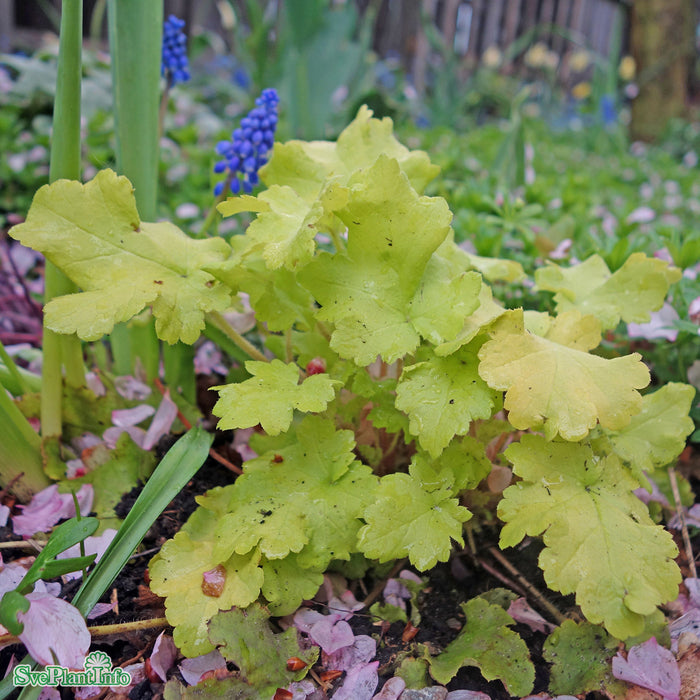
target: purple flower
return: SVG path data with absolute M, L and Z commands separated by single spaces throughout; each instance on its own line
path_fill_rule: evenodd
M 188 69 L 187 44 L 186 36 L 182 30 L 186 22 L 170 14 L 164 25 L 162 51 L 162 61 L 161 74 L 167 77 L 172 83 L 185 82 L 190 79 L 190 74 Z
M 277 109 L 279 98 L 275 89 L 268 88 L 256 99 L 255 106 L 241 121 L 239 128 L 233 130 L 231 141 L 220 141 L 216 147 L 216 152 L 223 158 L 214 165 L 214 173 L 228 173 L 227 179 L 217 184 L 214 191 L 215 196 L 221 195 L 228 186 L 233 194 L 237 194 L 242 190 L 246 193 L 250 193 L 255 185 L 259 183 L 258 170 L 268 161 L 274 142 L 274 136 L 278 119 Z

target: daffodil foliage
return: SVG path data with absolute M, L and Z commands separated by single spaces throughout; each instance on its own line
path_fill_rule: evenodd
M 550 265 L 535 276 L 538 287 L 555 293 L 556 314 L 506 309 L 494 298 L 490 284 L 498 279 L 516 285 L 524 273 L 516 263 L 471 256 L 453 242 L 450 211 L 444 199 L 422 193 L 438 172 L 425 152 L 408 150 L 393 135 L 391 120 L 376 120 L 365 107 L 336 141 L 278 143 L 260 175 L 267 189 L 220 203 L 220 214 L 253 219 L 245 232 L 229 238 L 194 239 L 171 224 L 140 221 L 129 181 L 105 170 L 85 185 L 61 180 L 39 190 L 26 222 L 12 229 L 12 236 L 43 253 L 79 286 L 79 293 L 54 299 L 45 307 L 48 327 L 92 342 L 148 307 L 162 341 L 195 343 L 209 320 L 220 330 L 240 294 L 251 304 L 258 325 L 245 341 L 231 328 L 228 336 L 254 357 L 235 373 L 239 381 L 218 386 L 214 413 L 222 430 L 257 429 L 250 445 L 259 455 L 246 462 L 235 482 L 198 498 L 199 507 L 181 531 L 163 547 L 150 566 L 152 589 L 164 598 L 177 643 L 186 655 L 195 656 L 215 648 L 217 626 L 208 623 L 221 611 L 262 602 L 272 614 L 287 614 L 316 592 L 327 570 L 406 558 L 421 571 L 448 559 L 454 545 L 463 545 L 463 527 L 477 519 L 468 506 L 489 501 L 481 491 L 496 459 L 520 478 L 500 496 L 501 546 L 516 546 L 526 535 L 544 538 L 540 563 L 549 587 L 574 596 L 587 618 L 620 639 L 640 634 L 657 607 L 676 596 L 679 577 L 673 543 L 632 492 L 678 456 L 693 425 L 687 416 L 694 395 L 691 388 L 675 384 L 648 394 L 649 372 L 638 354 L 611 358 L 597 351 L 603 331 L 622 321 L 641 322 L 660 306 L 679 273 L 662 261 L 636 253 L 613 274 L 598 256 L 569 269 Z M 468 624 L 451 656 L 430 662 L 434 677 L 449 678 L 469 658 L 496 677 L 508 676 L 490 653 L 473 652 L 481 642 L 470 618 L 488 614 L 503 645 L 518 647 L 505 619 L 485 606 L 467 609 Z M 524 694 L 532 684 L 523 650 L 523 673 L 508 680 Z M 504 433 L 511 444 L 501 458 Z

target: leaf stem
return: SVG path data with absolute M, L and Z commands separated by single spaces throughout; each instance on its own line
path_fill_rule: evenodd
M 260 361 L 269 362 L 268 358 L 246 339 L 235 330 L 225 319 L 219 312 L 209 312 L 207 315 L 207 321 L 213 326 L 224 333 L 233 343 L 253 359 Z
M 29 389 L 17 366 L 1 342 L 0 343 L 0 358 L 19 389 L 19 393 L 29 393 Z

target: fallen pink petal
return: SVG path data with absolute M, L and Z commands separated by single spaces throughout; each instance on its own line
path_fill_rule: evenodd
M 181 674 L 186 683 L 190 685 L 196 685 L 204 674 L 213 671 L 226 668 L 226 661 L 218 650 L 214 650 L 204 655 L 196 657 L 184 659 L 178 666 Z
M 79 611 L 67 602 L 46 593 L 33 592 L 26 596 L 30 603 L 29 610 L 25 613 L 18 613 L 18 619 L 24 626 L 23 632 L 18 636 L 31 656 L 40 663 L 46 665 L 55 663 L 73 670 L 82 670 L 91 642 L 91 637 L 84 620 Z
M 54 484 L 36 494 L 28 506 L 23 507 L 22 513 L 13 517 L 13 530 L 17 535 L 30 536 L 38 532 L 47 532 L 62 519 L 70 518 L 75 516 L 75 507 L 73 497 L 70 493 L 58 493 L 58 485 Z M 81 515 L 88 515 L 92 508 L 94 492 L 92 485 L 84 483 L 76 493 Z
M 632 647 L 629 651 L 626 660 L 619 652 L 612 660 L 612 669 L 614 677 L 659 693 L 666 700 L 679 700 L 681 684 L 681 678 L 676 660 L 671 651 L 659 645 L 653 637 L 642 644 Z
M 374 693 L 378 684 L 378 677 L 377 670 L 379 666 L 379 662 L 375 661 L 365 665 L 354 666 L 346 675 L 343 684 L 333 695 L 333 700 L 372 700 Z
M 173 641 L 172 637 L 162 632 L 157 638 L 150 659 L 151 667 L 153 670 L 164 683 L 167 679 L 167 673 L 172 667 L 178 655 L 177 649 Z

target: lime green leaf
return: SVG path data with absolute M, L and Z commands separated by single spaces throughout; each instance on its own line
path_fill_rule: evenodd
M 379 354 L 388 363 L 416 349 L 419 342 L 418 334 L 407 318 L 408 305 L 416 291 L 429 259 L 448 234 L 451 215 L 445 201 L 439 198 L 420 197 L 401 173 L 397 162 L 383 156 L 352 186 L 348 205 L 337 213 L 348 229 L 347 254 L 321 254 L 299 272 L 299 279 L 311 292 L 322 307 L 318 314 L 318 318 L 335 323 L 330 345 L 342 358 L 353 358 L 358 365 L 369 365 Z
M 230 292 L 202 269 L 205 265 L 224 260 L 231 253 L 228 244 L 221 239 L 194 240 L 170 223 L 142 223 L 139 218 L 130 181 L 105 169 L 86 185 L 64 179 L 43 187 L 36 194 L 26 222 L 12 229 L 12 235 L 24 244 L 41 252 L 84 291 L 54 299 L 45 308 L 47 326 L 58 333 L 76 333 L 84 340 L 93 341 L 110 332 L 116 323 L 129 320 L 148 305 L 152 306 L 158 337 L 172 344 L 179 340 L 191 344 L 197 340 L 204 325 L 204 315 L 210 311 L 224 311 L 230 303 Z
M 260 252 L 269 269 L 274 270 L 283 266 L 290 270 L 303 266 L 313 257 L 315 249 L 315 237 L 318 232 L 318 222 L 325 212 L 320 202 L 308 203 L 291 188 L 287 186 L 274 185 L 255 198 L 247 195 L 239 198 L 232 198 L 218 206 L 219 211 L 225 216 L 247 210 L 259 212 L 257 218 L 251 223 L 246 232 L 247 245 L 244 254 L 251 252 Z
M 524 332 L 521 312 L 515 311 L 497 323 L 490 341 L 484 344 L 479 353 L 479 373 L 492 388 L 506 391 L 504 407 L 509 411 L 509 420 L 516 429 L 543 428 L 549 440 L 558 434 L 567 440 L 581 440 L 599 422 L 604 428 L 619 430 L 629 423 L 631 415 L 640 412 L 642 400 L 638 391 L 649 383 L 649 372 L 638 354 L 611 359 L 606 359 Z
M 405 368 L 397 386 L 396 407 L 408 414 L 410 434 L 417 436 L 421 447 L 429 452 L 433 457 L 437 457 L 455 435 L 465 435 L 469 430 L 472 420 L 491 416 L 495 401 L 495 394 L 480 377 L 478 371 L 477 347 L 463 348 L 448 357 L 435 357 Z
M 219 391 L 220 397 L 213 409 L 213 413 L 221 418 L 217 426 L 221 430 L 252 427 L 259 423 L 269 435 L 276 435 L 288 429 L 292 422 L 294 408 L 303 412 L 320 412 L 325 410 L 328 403 L 335 398 L 335 387 L 341 383 L 330 379 L 327 374 L 311 375 L 299 384 L 299 369 L 296 364 L 286 364 L 274 358 L 270 363 L 259 361 L 246 361 L 245 368 L 253 377 L 243 382 L 212 387 Z
M 605 431 L 613 451 L 632 469 L 634 474 L 640 481 L 644 483 L 643 471 L 650 472 L 657 468 L 671 464 L 679 455 L 685 447 L 687 437 L 694 429 L 693 420 L 688 416 L 695 393 L 693 386 L 677 383 L 668 383 L 655 392 L 643 396 L 641 412 L 631 418 L 629 425 L 614 433 Z
M 369 468 L 356 461 L 352 450 L 355 445 L 353 432 L 347 430 L 336 431 L 332 421 L 315 416 L 307 416 L 297 428 L 297 442 L 247 462 L 243 474 L 238 478 L 226 513 L 220 519 L 216 532 L 218 557 L 225 559 L 232 553 L 244 554 L 259 546 L 268 560 L 285 558 L 290 552 L 299 553 L 298 564 L 302 567 L 322 572 L 332 559 L 347 559 L 356 548 L 356 537 L 365 506 L 373 501 L 377 480 Z
M 573 310 L 561 313 L 555 318 L 544 312 L 525 311 L 523 315 L 525 327 L 529 332 L 570 348 L 586 352 L 595 348 L 601 343 L 601 324 L 593 315 L 582 316 L 578 311 Z
M 214 677 L 210 677 L 201 681 L 195 686 L 184 686 L 174 679 L 169 680 L 164 687 L 164 700 L 215 700 L 219 699 L 228 700 L 260 700 L 259 691 L 246 683 L 242 679 L 235 677 L 228 677 L 221 679 Z
M 263 571 L 259 566 L 260 554 L 255 550 L 243 556 L 234 554 L 224 561 L 215 555 L 215 535 L 217 523 L 228 511 L 231 487 L 213 489 L 201 500 L 207 507 L 199 507 L 172 540 L 167 541 L 159 553 L 150 563 L 151 588 L 156 594 L 166 597 L 166 616 L 171 625 L 175 626 L 174 641 L 185 656 L 192 657 L 207 653 L 214 648 L 207 636 L 207 623 L 217 612 L 234 606 L 245 607 L 257 599 L 263 580 Z M 221 595 L 217 597 L 205 594 L 202 589 L 203 574 L 219 565 L 224 565 L 225 581 Z
M 310 569 L 299 566 L 297 555 L 291 553 L 281 559 L 264 560 L 262 566 L 264 574 L 264 581 L 262 587 L 262 593 L 267 601 L 267 607 L 271 614 L 278 616 L 283 616 L 295 612 L 303 601 L 314 597 L 323 582 L 323 571 Z
M 298 644 L 296 628 L 292 627 L 279 634 L 274 634 L 269 625 L 269 615 L 257 603 L 245 610 L 233 609 L 218 613 L 209 624 L 209 637 L 226 659 L 234 663 L 238 668 L 241 676 L 252 686 L 258 690 L 260 698 L 270 698 L 278 688 L 285 688 L 293 681 L 302 679 L 317 659 L 319 651 L 318 646 L 303 651 Z M 307 666 L 297 672 L 287 670 L 287 660 L 292 657 L 297 657 L 306 662 Z
M 482 282 L 479 294 L 479 307 L 469 316 L 465 320 L 462 328 L 455 338 L 439 345 L 435 349 L 435 355 L 444 356 L 451 354 L 464 345 L 470 342 L 482 329 L 487 327 L 503 314 L 506 310 L 500 305 L 493 301 L 491 288 Z
M 474 488 L 487 476 L 491 468 L 491 463 L 486 456 L 484 444 L 469 436 L 454 440 L 442 451 L 438 459 L 432 459 L 427 453 L 419 451 L 413 456 L 409 469 L 410 475 L 421 483 L 422 488 L 430 492 L 440 489 L 448 489 L 454 496 L 464 490 Z
M 428 155 L 422 151 L 410 151 L 394 137 L 392 119 L 386 118 L 380 120 L 372 118 L 372 111 L 363 105 L 353 121 L 340 135 L 336 143 L 321 141 L 304 142 L 295 140 L 276 144 L 270 162 L 261 169 L 261 178 L 269 186 L 276 184 L 290 186 L 302 197 L 310 202 L 317 198 L 327 180 L 332 178 L 344 185 L 357 170 L 371 167 L 382 154 L 397 161 L 414 188 L 420 193 L 437 174 L 440 167 L 431 164 Z
M 426 491 L 418 479 L 403 473 L 393 473 L 382 478 L 373 503 L 366 508 L 363 516 L 366 523 L 359 532 L 359 548 L 367 557 L 384 562 L 408 556 L 412 564 L 420 570 L 430 569 L 439 561 L 448 561 L 451 549 L 451 539 L 462 544 L 462 524 L 471 517 L 471 513 L 453 498 L 449 489 L 439 488 L 433 491 Z
M 409 305 L 409 312 L 414 328 L 427 340 L 436 345 L 453 338 L 462 331 L 466 318 L 475 311 L 479 304 L 479 295 L 481 288 L 481 276 L 474 272 L 465 272 L 459 269 L 449 260 L 435 253 L 429 261 L 419 287 Z
M 501 547 L 514 546 L 526 535 L 536 536 L 544 533 L 545 547 L 538 560 L 548 585 L 563 594 L 576 593 L 576 600 L 590 622 L 604 624 L 610 633 L 621 639 L 640 633 L 644 626 L 646 616 L 654 612 L 656 606 L 677 597 L 680 573 L 673 559 L 678 552 L 670 534 L 651 521 L 646 506 L 631 492 L 639 485 L 614 455 L 599 458 L 588 445 L 548 442 L 541 436 L 525 435 L 520 442 L 509 447 L 505 454 L 522 480 L 506 489 L 498 510 L 499 517 L 506 523 L 501 533 Z
M 478 256 L 473 254 L 466 253 L 471 267 L 480 272 L 486 280 L 491 282 L 496 281 L 517 282 L 525 278 L 525 274 L 521 264 L 515 261 L 504 259 Z
M 476 666 L 488 681 L 497 679 L 502 681 L 510 695 L 521 697 L 528 695 L 533 688 L 535 673 L 525 642 L 514 632 L 507 627 L 515 622 L 500 606 L 490 604 L 481 598 L 474 598 L 461 606 L 466 616 L 465 626 L 454 641 L 439 655 L 430 659 L 430 674 L 438 683 L 447 684 L 463 666 Z
M 682 272 L 659 259 L 646 257 L 643 253 L 633 253 L 616 273 L 611 273 L 603 259 L 596 254 L 582 263 L 570 268 L 563 268 L 551 263 L 545 268 L 537 270 L 535 277 L 536 283 L 540 289 L 556 292 L 555 297 L 557 311 L 576 309 L 585 314 L 592 314 L 600 320 L 604 329 L 615 328 L 621 319 L 626 322 L 644 323 L 650 321 L 650 312 L 660 309 L 667 295 L 670 285 L 680 279 Z
M 597 691 L 608 691 L 615 696 L 624 696 L 626 685 L 618 682 L 612 675 L 610 660 L 617 650 L 618 641 L 606 633 L 602 627 L 584 622 L 578 624 L 572 620 L 566 620 L 550 634 L 544 644 L 543 655 L 546 661 L 552 664 L 549 690 L 557 695 L 580 694 Z

